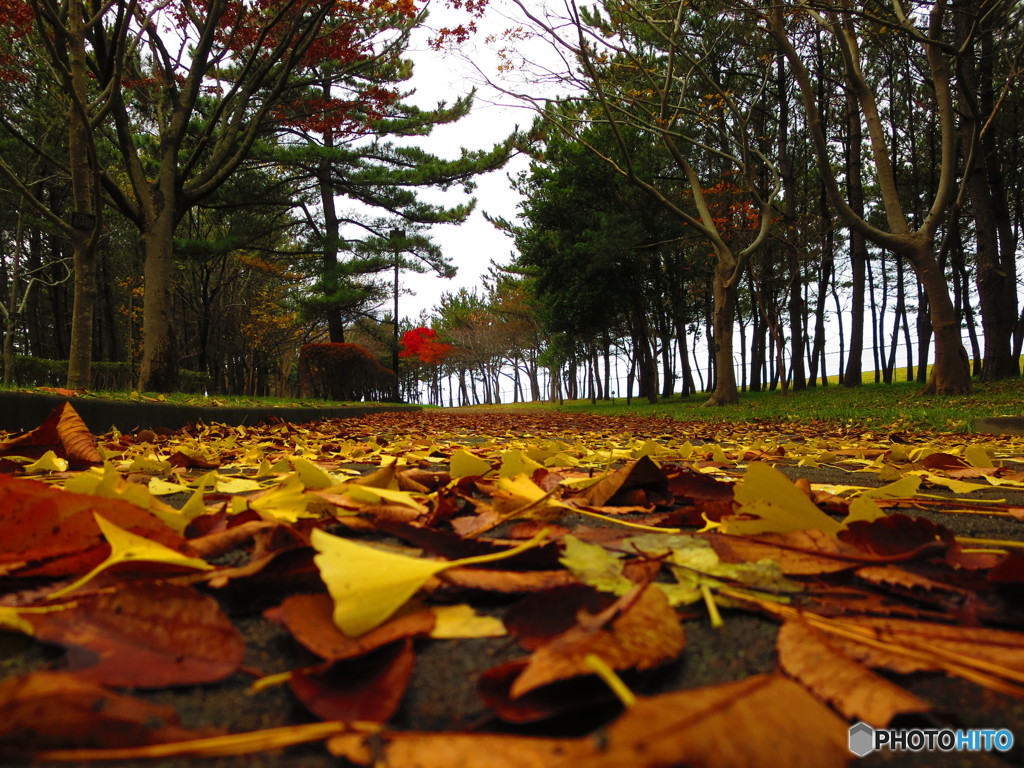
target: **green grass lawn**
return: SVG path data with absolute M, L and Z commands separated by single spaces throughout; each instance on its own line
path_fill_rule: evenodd
M 886 429 L 890 431 L 924 429 L 968 433 L 977 418 L 1005 415 L 1024 415 L 1024 379 L 987 384 L 975 383 L 971 394 L 959 396 L 922 395 L 922 385 L 916 383 L 870 384 L 854 389 L 833 386 L 812 388 L 804 391 L 740 393 L 740 404 L 714 407 L 704 406 L 707 394 L 699 393 L 688 398 L 674 398 L 653 404 L 635 398 L 627 407 L 624 397 L 592 404 L 589 400 L 567 401 L 561 405 L 544 405 L 561 411 L 625 415 L 663 416 L 681 420 L 731 422 L 805 423 L 815 420 L 833 422 L 851 422 L 866 428 Z M 536 404 L 509 406 L 509 408 L 536 408 Z
M 987 384 L 975 383 L 971 394 L 959 396 L 921 394 L 922 385 L 914 382 L 883 384 L 870 383 L 854 390 L 834 385 L 783 394 L 779 391 L 741 392 L 740 404 L 715 407 L 704 406 L 708 395 L 701 393 L 685 398 L 676 397 L 651 404 L 635 397 L 629 406 L 622 397 L 593 404 L 588 400 L 566 401 L 562 404 L 540 403 L 513 404 L 485 407 L 514 413 L 517 409 L 546 409 L 614 415 L 662 416 L 687 421 L 793 423 L 807 423 L 815 420 L 833 423 L 851 423 L 863 428 L 893 431 L 923 429 L 953 432 L 971 432 L 976 419 L 1004 415 L 1024 416 L 1024 379 Z M 95 391 L 86 396 L 169 402 L 201 406 L 274 407 L 353 405 L 349 403 L 301 398 L 266 398 L 231 396 L 215 396 Z

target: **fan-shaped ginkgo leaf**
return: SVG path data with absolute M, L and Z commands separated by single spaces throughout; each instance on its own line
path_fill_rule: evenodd
M 519 553 L 539 543 L 546 535 L 545 530 L 522 545 L 501 552 L 449 561 L 412 557 L 353 542 L 317 529 L 311 533 L 311 543 L 318 552 L 314 560 L 334 601 L 334 622 L 348 636 L 359 636 L 381 624 L 403 605 L 434 575 L 448 568 L 496 561 Z
M 97 513 L 93 513 L 96 521 L 111 548 L 110 555 L 101 563 L 73 583 L 50 595 L 51 598 L 62 596 L 78 589 L 100 573 L 119 563 L 135 561 L 161 563 L 209 571 L 213 567 L 200 558 L 190 557 L 159 543 L 130 532 L 110 522 Z

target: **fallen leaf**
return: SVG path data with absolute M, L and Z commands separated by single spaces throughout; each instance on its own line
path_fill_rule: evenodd
M 159 521 L 154 515 L 127 501 L 102 499 L 90 495 L 67 492 L 32 480 L 0 476 L 0 563 L 18 564 L 17 576 L 61 576 L 77 574 L 94 566 L 106 556 L 101 550 L 103 540 L 95 515 L 101 509 L 105 519 L 170 548 L 184 546 L 184 538 Z
M 136 698 L 120 695 L 67 673 L 38 672 L 25 676 L 0 679 L 0 754 L 28 754 L 41 748 L 80 747 L 117 747 L 173 741 L 211 733 L 185 730 L 179 726 L 178 714 L 169 707 L 155 705 Z
M 425 636 L 435 628 L 436 616 L 431 610 L 423 608 L 401 614 L 357 638 L 347 637 L 333 621 L 334 602 L 328 594 L 291 595 L 271 615 L 285 625 L 295 639 L 310 651 L 327 660 L 340 660 L 361 656 L 383 646 L 408 637 Z
M 76 671 L 80 679 L 118 687 L 159 687 L 213 682 L 233 674 L 241 665 L 245 649 L 241 636 L 213 598 L 201 594 L 191 587 L 162 583 L 133 582 L 121 585 L 115 591 L 86 594 L 54 611 L 21 613 L 22 618 L 32 624 L 34 636 L 41 641 L 62 646 L 67 650 L 69 668 Z
M 672 503 L 672 495 L 669 491 L 669 480 L 661 468 L 646 455 L 602 478 L 596 483 L 590 486 L 574 499 L 574 503 L 587 506 L 603 506 L 630 505 L 638 503 L 637 499 L 629 499 L 627 495 L 632 490 L 642 490 L 642 498 L 639 503 L 643 505 L 650 503 Z
M 411 679 L 414 665 L 414 657 L 411 638 L 406 638 L 350 660 L 329 662 L 314 669 L 296 670 L 290 675 L 289 684 L 298 699 L 312 712 L 322 719 L 352 722 L 386 722 L 395 714 Z
M 431 609 L 435 617 L 435 625 L 428 635 L 434 639 L 480 638 L 491 637 L 501 637 L 506 635 L 507 631 L 502 621 L 495 617 L 478 614 L 469 604 L 438 606 Z
M 74 582 L 50 594 L 51 599 L 67 594 L 79 589 L 102 572 L 118 564 L 132 562 L 156 563 L 199 570 L 212 570 L 212 566 L 202 559 L 185 555 L 160 543 L 135 534 L 123 529 L 95 513 L 95 520 L 111 549 L 106 559 Z
M 828 637 L 805 622 L 796 619 L 785 622 L 779 632 L 777 642 L 780 666 L 788 674 L 799 681 L 819 698 L 835 707 L 842 715 L 851 720 L 861 720 L 877 728 L 886 728 L 896 715 L 913 712 L 927 712 L 930 708 L 928 704 L 904 689 L 871 671 L 844 653 L 841 648 L 831 643 Z
M 449 561 L 440 561 L 406 556 L 351 542 L 318 529 L 311 533 L 311 543 L 318 552 L 314 560 L 335 603 L 334 620 L 337 626 L 349 636 L 359 636 L 378 626 L 409 600 L 432 576 L 448 568 L 491 562 L 515 555 L 539 542 L 544 533 L 523 545 L 499 553 Z
M 522 647 L 528 650 L 535 650 L 572 628 L 576 623 L 576 617 L 582 611 L 594 614 L 602 612 L 616 601 L 612 595 L 582 584 L 574 584 L 553 588 L 524 597 L 507 609 L 504 615 L 504 624 Z
M 0 444 L 0 455 L 23 454 L 30 452 L 41 455 L 51 448 L 73 463 L 82 464 L 99 464 L 104 460 L 97 448 L 95 438 L 85 423 L 69 403 L 65 402 L 54 409 L 39 427 L 12 438 Z
M 385 732 L 369 736 L 346 733 L 328 740 L 330 753 L 361 765 L 385 764 L 391 768 L 619 768 L 661 768 L 686 764 L 703 768 L 775 768 L 782 766 L 825 768 L 844 766 L 850 759 L 847 724 L 797 684 L 779 675 L 759 675 L 738 682 L 638 699 L 637 703 L 595 737 L 560 739 L 506 735 L 445 733 Z
M 576 625 L 535 651 L 510 690 L 513 699 L 537 687 L 571 677 L 593 673 L 586 660 L 587 654 L 595 654 L 615 670 L 634 669 L 645 670 L 677 657 L 685 645 L 685 636 L 682 624 L 663 593 L 654 587 L 637 586 L 633 592 L 626 595 L 598 614 L 579 614 Z
M 730 518 L 721 523 L 723 532 L 731 534 L 754 535 L 765 533 L 784 533 L 803 530 L 816 529 L 831 535 L 837 534 L 841 529 L 841 525 L 822 511 L 782 473 L 765 463 L 755 462 L 749 465 L 741 482 L 737 484 L 734 494 L 739 514 L 755 516 L 754 520 Z
M 452 454 L 449 471 L 452 478 L 456 479 L 464 477 L 483 476 L 490 472 L 492 468 L 490 464 L 477 456 L 464 449 L 459 449 Z

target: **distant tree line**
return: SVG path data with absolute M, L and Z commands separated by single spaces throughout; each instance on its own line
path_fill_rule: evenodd
M 13 380 L 16 355 L 68 361 L 66 385 L 90 387 L 92 361 L 126 362 L 139 389 L 168 391 L 180 386 L 180 370 L 204 371 L 215 392 L 270 393 L 294 376 L 298 348 L 319 339 L 342 343 L 356 320 L 386 321 L 393 274 L 409 270 L 451 275 L 454 267 L 429 235 L 432 225 L 464 222 L 476 202 L 469 197 L 454 205 L 433 205 L 421 199 L 421 190 L 457 187 L 471 193 L 474 175 L 503 166 L 513 142 L 442 159 L 416 141 L 468 114 L 471 97 L 424 110 L 411 104 L 405 83 L 413 71 L 407 52 L 412 31 L 424 23 L 425 11 L 408 0 L 335 3 L 328 0 L 273 0 L 255 5 L 233 0 L 190 2 L 12 0 L 0 5 L 5 34 L 0 41 L 0 332 L 5 382 Z
M 735 402 L 742 388 L 805 388 L 836 374 L 850 387 L 861 384 L 866 359 L 879 380 L 905 376 L 938 393 L 965 393 L 974 375 L 985 381 L 1018 376 L 1024 321 L 1018 297 L 1024 202 L 1021 68 L 1024 63 L 1023 6 L 1011 0 L 931 0 L 927 2 L 789 3 L 608 0 L 583 6 L 570 0 L 556 5 L 520 2 L 520 37 L 534 40 L 532 47 L 504 49 L 505 69 L 515 74 L 493 83 L 536 109 L 532 166 L 515 181 L 525 198 L 518 220 L 499 222 L 514 238 L 519 254 L 510 269 L 533 304 L 543 341 L 535 356 L 561 368 L 551 379 L 607 395 L 609 356 L 624 355 L 639 391 L 648 399 L 705 389 L 712 404 Z M 828 368 L 825 349 L 837 347 L 839 363 Z M 509 367 L 521 356 L 510 349 L 503 353 Z

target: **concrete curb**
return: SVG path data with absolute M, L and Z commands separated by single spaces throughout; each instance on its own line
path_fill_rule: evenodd
M 86 397 L 67 397 L 51 394 L 20 392 L 0 392 L 0 430 L 17 432 L 36 428 L 61 403 L 68 402 L 82 418 L 93 433 L 101 434 L 113 428 L 126 432 L 139 428 L 158 428 L 179 429 L 189 424 L 202 423 L 223 423 L 233 425 L 255 425 L 272 417 L 293 423 L 301 423 L 333 418 L 351 418 L 373 413 L 399 411 L 421 411 L 422 406 L 398 404 L 308 407 L 204 407 L 178 404 L 112 400 Z
M 1016 435 L 1024 435 L 1024 417 L 1016 416 L 999 416 L 997 417 L 989 417 L 977 419 L 974 423 L 974 428 L 976 432 L 987 434 Z

